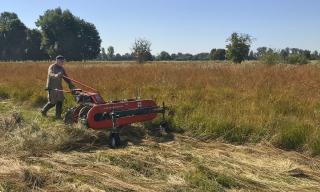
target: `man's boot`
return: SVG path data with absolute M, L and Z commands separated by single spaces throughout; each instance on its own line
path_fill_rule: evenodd
M 53 104 L 49 102 L 41 109 L 40 113 L 41 111 L 42 116 L 46 117 L 47 116 L 47 112 L 53 107 L 54 107 L 54 104 Z
M 62 119 L 61 114 L 62 114 L 62 110 L 63 102 L 60 101 L 56 103 L 56 119 Z

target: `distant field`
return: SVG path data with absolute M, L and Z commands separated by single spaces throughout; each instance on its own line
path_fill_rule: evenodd
M 143 98 L 156 98 L 160 105 L 163 100 L 172 109 L 169 117 L 173 131 L 182 132 L 203 139 L 222 139 L 227 142 L 238 144 L 267 141 L 278 147 L 289 150 L 296 150 L 315 155 L 320 154 L 320 69 L 318 65 L 284 65 L 266 66 L 257 62 L 238 65 L 208 62 L 169 62 L 149 63 L 142 65 L 122 62 L 108 63 L 94 62 L 86 63 L 66 62 L 66 70 L 70 76 L 98 89 L 106 100 L 129 98 L 139 96 Z M 48 67 L 50 63 L 36 62 L 36 63 L 29 62 L 25 63 L 0 63 L 0 98 L 11 98 L 26 105 L 34 107 L 41 107 L 46 101 L 46 93 L 44 89 Z M 74 102 L 69 95 L 66 101 L 66 106 L 71 106 Z

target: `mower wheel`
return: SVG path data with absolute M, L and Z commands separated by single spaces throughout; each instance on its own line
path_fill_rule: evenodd
M 88 126 L 87 123 L 87 115 L 89 111 L 91 108 L 90 106 L 84 106 L 79 112 L 79 118 L 78 116 L 79 120 L 78 118 L 79 122 L 80 122 L 85 126 L 87 127 Z
M 116 132 L 111 132 L 109 136 L 109 143 L 112 148 L 118 148 L 121 144 L 120 138 L 120 134 Z
M 169 130 L 169 122 L 165 121 L 161 121 L 160 124 L 160 129 L 165 132 L 168 132 Z

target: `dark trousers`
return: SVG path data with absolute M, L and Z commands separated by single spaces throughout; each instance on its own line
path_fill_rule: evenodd
M 49 102 L 42 108 L 41 112 L 46 115 L 49 110 L 55 106 L 56 108 L 56 116 L 55 114 L 56 119 L 61 119 L 62 109 L 63 103 L 64 102 L 60 101 L 55 104 Z

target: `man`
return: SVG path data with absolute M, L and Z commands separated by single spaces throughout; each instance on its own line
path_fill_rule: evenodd
M 49 66 L 48 71 L 47 83 L 46 88 L 48 91 L 48 103 L 41 109 L 41 113 L 43 116 L 47 116 L 47 112 L 53 107 L 56 106 L 56 113 L 55 118 L 57 119 L 61 119 L 62 109 L 64 97 L 64 95 L 62 91 L 62 78 L 68 85 L 70 90 L 75 89 L 75 87 L 70 80 L 66 78 L 68 76 L 67 75 L 63 67 L 64 63 L 64 56 L 60 55 L 56 57 L 56 62 L 53 64 Z

